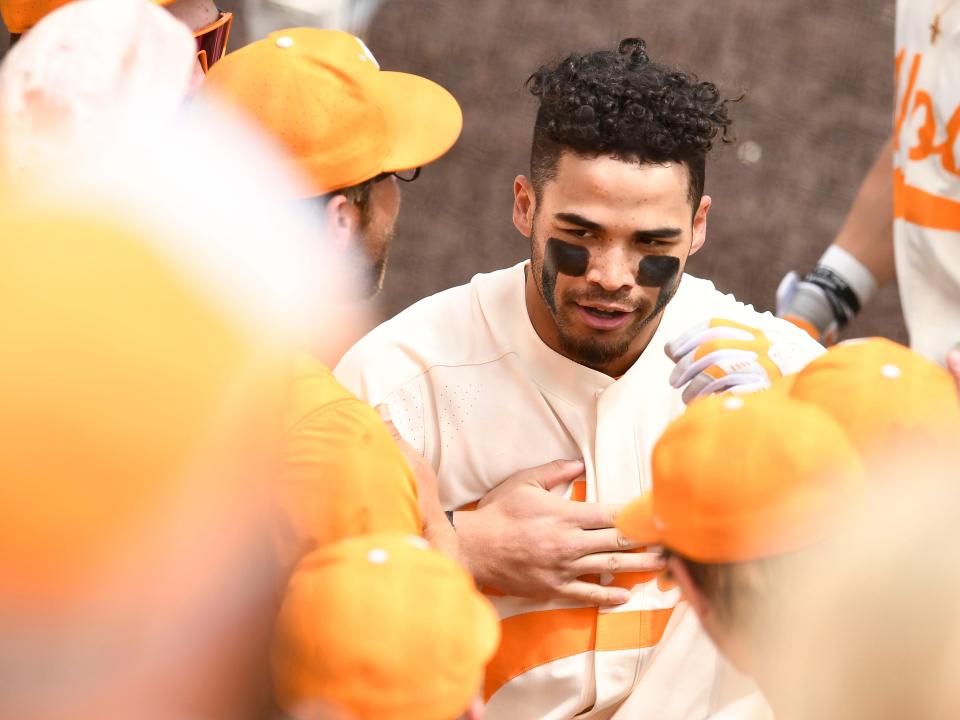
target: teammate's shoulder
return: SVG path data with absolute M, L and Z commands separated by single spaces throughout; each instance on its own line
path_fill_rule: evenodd
M 291 359 L 286 392 L 286 405 L 284 411 L 284 427 L 288 430 L 307 417 L 340 406 L 356 404 L 365 405 L 362 401 L 342 384 L 334 375 L 330 368 L 306 352 L 297 352 Z

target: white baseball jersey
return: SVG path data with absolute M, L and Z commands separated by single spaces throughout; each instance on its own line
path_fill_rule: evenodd
M 937 0 L 905 0 L 897 3 L 896 50 L 896 94 L 894 144 L 894 236 L 898 284 L 912 348 L 943 365 L 947 351 L 960 340 L 960 162 L 956 151 L 960 124 L 960 73 L 956 72 L 960 57 L 960 3 Z M 940 11 L 937 28 L 932 27 Z
M 761 692 L 757 691 L 730 704 L 717 713 L 711 716 L 709 720 L 744 720 L 748 717 L 752 720 L 775 720 L 773 712 L 766 699 Z
M 531 325 L 525 306 L 525 264 L 474 277 L 470 283 L 424 299 L 371 332 L 346 354 L 335 373 L 345 385 L 371 404 L 387 403 L 398 429 L 437 469 L 442 505 L 453 510 L 475 502 L 514 472 L 556 459 L 584 457 L 587 481 L 567 490 L 571 496 L 590 502 L 626 503 L 650 488 L 650 461 L 653 445 L 669 421 L 684 410 L 680 392 L 667 382 L 673 365 L 664 352 L 664 343 L 711 316 L 728 318 L 764 330 L 794 372 L 823 350 L 800 329 L 767 313 L 761 314 L 716 290 L 711 283 L 685 275 L 650 344 L 626 374 L 617 380 L 565 358 L 544 344 Z M 708 717 L 725 691 L 716 680 L 723 664 L 692 613 L 674 589 L 663 587 L 651 574 L 623 574 L 612 581 L 633 591 L 629 603 L 604 610 L 567 601 L 540 601 L 494 594 L 491 598 L 502 618 L 503 641 L 486 674 L 487 716 L 493 720 L 547 720 L 628 717 L 632 720 L 687 720 Z M 629 696 L 629 712 L 616 712 Z

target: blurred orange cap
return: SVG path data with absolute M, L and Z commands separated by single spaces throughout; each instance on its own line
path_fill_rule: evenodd
M 74 0 L 0 0 L 0 13 L 7 28 L 11 33 L 22 34 L 31 28 L 49 13 Z M 156 4 L 161 5 L 170 4 L 174 0 L 150 0 Z
M 344 540 L 312 552 L 299 564 L 286 593 L 277 623 L 272 657 L 275 691 L 281 709 L 297 718 L 317 701 L 338 706 L 362 720 L 448 720 L 462 714 L 481 687 L 485 666 L 499 645 L 500 625 L 493 607 L 475 588 L 472 578 L 455 562 L 430 548 L 421 537 L 390 534 L 374 534 Z
M 359 38 L 342 31 L 306 28 L 280 30 L 227 55 L 207 74 L 201 91 L 217 95 L 253 118 L 287 149 L 309 183 L 305 195 L 318 195 L 358 184 L 383 173 L 420 167 L 439 158 L 455 143 L 462 126 L 462 113 L 455 98 L 438 84 L 417 75 L 380 70 L 376 59 Z
M 239 484 L 240 477 L 227 470 L 245 470 L 243 463 L 254 455 L 246 434 L 230 443 L 223 431 L 245 421 L 255 399 L 243 397 L 247 375 L 259 353 L 255 341 L 223 317 L 212 301 L 187 282 L 171 262 L 145 240 L 146 232 L 77 212 L 46 207 L 13 211 L 0 207 L 3 241 L 0 246 L 0 346 L 0 496 L 0 592 L 5 596 L 55 595 L 81 582 L 140 529 L 153 525 L 183 493 L 216 493 Z M 199 473 L 200 464 L 215 461 L 207 452 L 225 453 L 224 462 Z
M 714 563 L 737 562 L 789 552 L 817 542 L 841 528 L 862 494 L 864 476 L 860 459 L 839 424 L 821 409 L 777 392 L 763 391 L 754 394 L 713 396 L 695 402 L 666 429 L 653 451 L 653 490 L 627 506 L 618 516 L 617 526 L 624 535 L 644 543 L 662 545 L 694 561 Z
M 936 444 L 955 449 L 960 443 L 960 403 L 954 381 L 945 369 L 898 343 L 882 338 L 848 341 L 834 346 L 784 383 L 791 397 L 817 405 L 836 419 L 865 458 L 876 451 L 903 443 Z

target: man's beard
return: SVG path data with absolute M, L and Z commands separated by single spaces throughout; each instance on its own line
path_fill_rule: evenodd
M 372 236 L 372 227 L 366 208 L 362 209 L 361 216 L 361 231 L 364 237 L 363 260 L 365 264 L 361 290 L 361 296 L 366 299 L 372 298 L 379 294 L 382 289 L 388 264 L 390 247 L 394 236 L 394 227 L 377 237 Z
M 622 305 L 628 303 L 629 299 L 624 294 L 614 293 L 567 293 L 559 300 L 556 313 L 551 309 L 558 332 L 559 342 L 564 355 L 578 363 L 594 369 L 600 370 L 626 355 L 632 343 L 659 311 L 647 312 L 650 304 L 642 300 L 635 310 L 637 314 L 630 324 L 623 332 L 608 338 L 602 336 L 581 336 L 572 329 L 565 316 L 564 310 L 571 307 L 571 303 L 589 301 Z

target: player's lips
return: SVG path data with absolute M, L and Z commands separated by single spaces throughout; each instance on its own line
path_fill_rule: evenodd
M 634 311 L 625 309 L 615 306 L 578 304 L 577 311 L 582 321 L 589 327 L 599 330 L 613 330 L 618 329 L 627 323 Z

